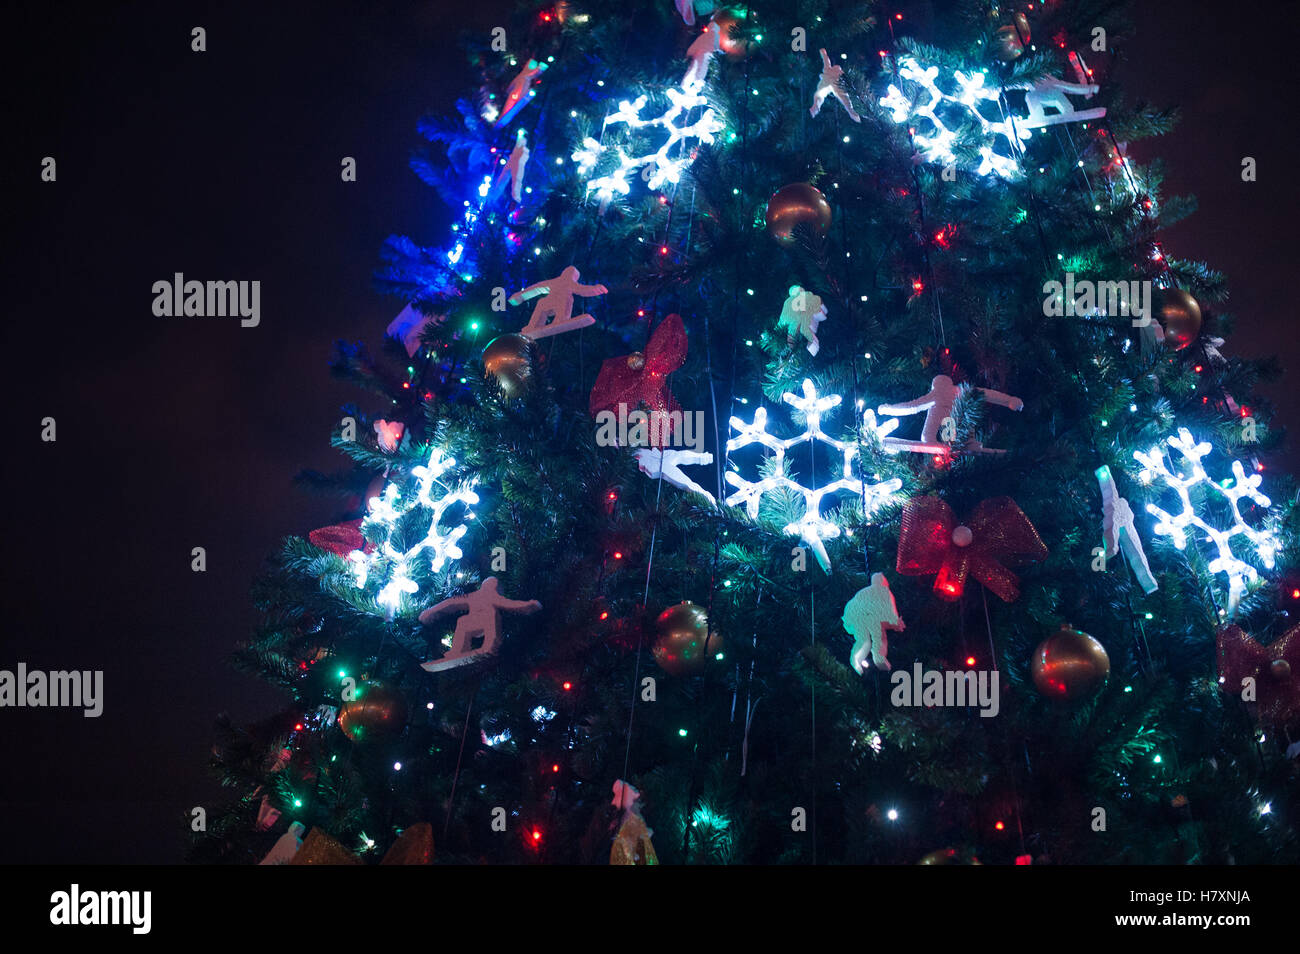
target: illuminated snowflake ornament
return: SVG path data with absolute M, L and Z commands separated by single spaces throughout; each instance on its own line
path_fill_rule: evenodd
M 823 541 L 840 536 L 840 526 L 822 516 L 820 508 L 824 497 L 840 492 L 851 493 L 862 499 L 867 516 L 902 488 L 902 481 L 896 478 L 876 484 L 867 484 L 853 474 L 853 462 L 859 458 L 858 444 L 829 438 L 821 429 L 822 415 L 841 404 L 840 395 L 819 397 L 812 382 L 804 380 L 801 397 L 787 391 L 781 397 L 806 418 L 805 432 L 793 438 L 780 439 L 767 432 L 767 410 L 762 407 L 756 408 L 752 424 L 733 416 L 729 423 L 734 434 L 727 442 L 728 453 L 756 443 L 771 451 L 774 464 L 772 475 L 757 481 L 749 481 L 733 470 L 725 474 L 725 481 L 738 489 L 724 500 L 728 506 L 744 505 L 751 519 L 757 519 L 763 494 L 778 488 L 786 488 L 802 495 L 806 504 L 803 516 L 783 529 L 787 535 L 796 535 L 812 550 L 820 566 L 829 574 L 831 564 Z M 817 489 L 807 488 L 785 475 L 784 461 L 788 450 L 803 443 L 823 443 L 842 453 L 842 475 L 836 480 Z
M 944 92 L 937 83 L 940 71 L 938 66 L 923 68 L 914 57 L 903 56 L 898 59 L 898 75 L 901 85 L 889 84 L 886 95 L 878 101 L 896 124 L 909 124 L 913 130 L 913 142 L 926 162 L 948 165 L 958 160 L 953 148 L 960 127 L 972 121 L 977 125 L 984 139 L 978 150 L 982 160 L 975 172 L 983 176 L 993 173 L 1005 179 L 1014 178 L 1019 172 L 1017 157 L 1021 150 L 1020 141 L 1031 135 L 1026 129 L 1017 129 L 1010 117 L 993 120 L 984 114 L 991 104 L 998 106 L 1001 97 L 1000 90 L 985 86 L 986 74 L 982 72 L 967 74 L 959 70 L 953 72 L 948 86 L 951 92 Z M 1009 155 L 995 151 L 999 138 L 1005 142 Z M 926 121 L 923 128 L 917 120 Z
M 388 484 L 382 495 L 369 500 L 367 521 L 384 527 L 386 539 L 369 554 L 356 549 L 348 555 L 357 588 L 364 588 L 376 572 L 389 565 L 376 599 L 390 618 L 400 609 L 402 598 L 418 592 L 418 586 L 410 577 L 411 562 L 427 550 L 429 554 L 430 568 L 434 573 L 464 556 L 457 543 L 468 530 L 464 523 L 446 530 L 441 525 L 447 511 L 458 503 L 470 508 L 479 502 L 472 479 L 451 488 L 439 479 L 457 463 L 440 448 L 433 448 L 427 464 L 411 469 L 417 481 L 416 493 L 406 500 L 395 483 Z M 401 549 L 395 543 L 397 523 L 418 507 L 430 512 L 428 529 L 423 538 L 407 549 Z M 468 512 L 465 518 L 472 519 L 474 513 Z
M 1138 478 L 1146 485 L 1158 479 L 1177 493 L 1182 505 L 1181 513 L 1172 514 L 1150 503 L 1146 509 L 1159 519 L 1153 528 L 1156 534 L 1170 537 L 1176 548 L 1182 550 L 1186 547 L 1189 527 L 1206 533 L 1205 542 L 1214 544 L 1217 555 L 1207 566 L 1211 573 L 1226 573 L 1229 583 L 1228 612 L 1235 611 L 1248 581 L 1252 582 L 1259 577 L 1256 568 L 1240 559 L 1232 550 L 1232 538 L 1244 537 L 1254 548 L 1264 567 L 1271 570 L 1280 543 L 1272 529 L 1251 527 L 1245 523 L 1238 507 L 1244 497 L 1265 510 L 1271 506 L 1271 500 L 1258 490 L 1263 478 L 1256 474 L 1247 475 L 1241 463 L 1234 460 L 1231 466 L 1233 477 L 1217 483 L 1210 479 L 1201 462 L 1213 449 L 1208 442 L 1196 442 L 1187 428 L 1180 428 L 1177 435 L 1166 440 L 1169 447 L 1177 452 L 1191 472 L 1186 476 L 1173 472 L 1167 464 L 1163 448 L 1158 446 L 1147 452 L 1135 451 L 1134 456 L 1143 466 Z M 1213 527 L 1198 514 L 1191 500 L 1191 490 L 1199 486 L 1226 502 L 1233 520 L 1232 526 L 1225 530 Z
M 632 173 L 639 173 L 651 190 L 658 190 L 669 184 L 675 184 L 693 161 L 699 146 L 712 144 L 724 125 L 714 108 L 702 94 L 703 83 L 689 81 L 680 87 L 663 90 L 671 105 L 658 115 L 643 117 L 651 98 L 647 93 L 631 101 L 620 101 L 617 110 L 604 119 L 604 129 L 622 125 L 632 134 L 630 141 L 605 144 L 588 135 L 571 155 L 581 175 L 588 176 L 599 169 L 603 174 L 587 180 L 586 187 L 603 205 L 630 192 Z M 656 133 L 652 136 L 639 135 L 644 132 Z M 656 142 L 657 148 L 647 151 Z

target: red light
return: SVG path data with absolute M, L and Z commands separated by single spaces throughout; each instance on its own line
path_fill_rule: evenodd
M 976 663 L 976 658 L 972 656 L 968 656 L 966 659 L 966 665 L 969 667 L 973 667 Z
M 1291 598 L 1294 599 L 1300 599 L 1300 588 L 1292 589 Z
M 659 249 L 661 255 L 666 255 L 668 252 L 668 248 L 665 244 L 665 246 L 661 246 L 660 251 Z
M 644 309 L 638 309 L 637 314 L 638 317 L 645 317 L 646 313 Z
M 1006 828 L 1004 822 L 999 820 L 995 824 L 994 826 L 997 831 L 1002 831 Z
M 1198 364 L 1194 366 L 1195 373 L 1202 373 L 1203 369 L 1203 366 Z
M 666 205 L 668 201 L 666 196 L 661 195 L 659 198 L 660 205 Z
M 301 731 L 305 728 L 304 727 L 302 723 L 299 723 L 295 725 L 295 731 Z
M 612 501 L 617 500 L 617 496 L 616 492 L 612 491 L 608 493 L 607 498 Z
M 562 685 L 563 691 L 571 691 L 572 687 L 572 683 L 566 680 Z
M 616 551 L 613 555 L 615 559 L 622 559 L 623 555 L 621 551 Z
M 427 401 L 432 400 L 433 396 L 433 392 L 426 392 L 423 398 Z
M 609 615 L 608 611 L 603 611 L 598 618 L 602 621 L 608 619 Z
M 405 389 L 409 389 L 410 387 L 410 383 L 408 382 L 403 382 L 402 386 L 404 390 Z
M 531 834 L 534 842 L 540 841 L 542 837 L 542 833 L 537 829 L 533 829 Z
M 557 764 L 552 764 L 552 772 L 557 774 L 560 770 L 560 766 Z
M 919 279 L 915 279 L 912 283 L 912 288 L 914 293 L 918 294 L 922 292 L 924 288 L 924 285 L 923 281 Z
M 900 21 L 903 19 L 903 15 L 901 13 L 897 13 L 894 18 L 898 21 Z

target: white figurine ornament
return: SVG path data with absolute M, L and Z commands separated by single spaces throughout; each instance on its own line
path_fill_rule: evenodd
M 511 196 L 516 205 L 522 202 L 524 173 L 530 154 L 527 142 L 527 131 L 521 127 L 516 133 L 516 143 L 508 158 L 502 165 L 493 188 L 494 195 L 499 193 L 507 180 L 510 182 Z
M 709 501 L 710 506 L 716 507 L 716 499 L 707 491 L 684 474 L 679 467 L 686 465 L 705 465 L 713 463 L 712 453 L 670 448 L 646 448 L 634 452 L 639 468 L 646 476 L 653 480 L 661 479 L 675 487 L 699 494 Z
M 529 615 L 542 609 L 542 604 L 536 600 L 526 601 L 512 600 L 501 595 L 498 588 L 499 582 L 496 577 L 486 577 L 476 591 L 447 599 L 423 611 L 419 617 L 421 623 L 428 624 L 437 617 L 451 611 L 463 611 L 464 615 L 457 620 L 451 649 L 442 658 L 420 664 L 427 672 L 438 672 L 471 663 L 482 657 L 493 655 L 498 651 L 501 641 L 501 613 L 505 611 Z M 483 643 L 475 649 L 474 642 L 481 637 Z
M 1081 95 L 1090 98 L 1099 91 L 1099 85 L 1087 83 L 1070 83 L 1057 78 L 1048 76 L 1039 79 L 1026 89 L 1025 100 L 1028 116 L 1017 121 L 1026 128 L 1040 128 L 1045 126 L 1104 118 L 1106 111 L 1104 107 L 1080 111 L 1076 110 L 1066 94 Z M 1048 107 L 1056 111 L 1051 114 L 1045 112 Z
M 844 71 L 842 67 L 832 62 L 825 48 L 820 50 L 822 70 L 818 80 L 818 84 L 813 96 L 813 102 L 810 108 L 810 116 L 817 117 L 827 96 L 833 96 L 838 100 L 855 123 L 860 123 L 861 117 L 853 108 L 849 98 L 841 83 Z
M 1118 494 L 1113 476 L 1107 464 L 1094 471 L 1100 485 L 1103 502 L 1103 551 L 1107 559 L 1114 557 L 1122 550 L 1128 563 L 1145 593 L 1150 594 L 1159 587 L 1152 573 L 1140 539 L 1137 534 L 1133 512 L 1127 500 Z
M 674 0 L 674 4 L 678 12 L 686 25 L 694 25 L 696 21 L 694 6 L 694 0 Z
M 877 410 L 878 414 L 897 416 L 926 412 L 920 441 L 909 440 L 880 435 L 884 451 L 892 454 L 901 451 L 945 455 L 953 451 L 949 444 L 939 439 L 945 421 L 952 418 L 955 402 L 967 385 L 957 386 L 948 375 L 937 375 L 932 379 L 930 392 L 914 400 L 890 405 L 881 405 Z M 986 402 L 1006 407 L 1014 411 L 1023 411 L 1024 404 L 1021 399 L 992 389 L 980 388 L 983 398 Z M 968 453 L 1006 453 L 999 450 L 985 448 L 979 441 L 969 441 L 961 450 Z M 869 428 L 874 421 L 868 419 Z
M 534 98 L 536 93 L 532 86 L 533 80 L 547 70 L 548 64 L 530 59 L 517 75 L 512 79 L 505 92 L 504 107 L 495 124 L 500 127 L 508 124 L 523 107 Z
M 707 76 L 712 57 L 720 51 L 720 25 L 711 21 L 696 39 L 689 46 L 685 55 L 690 62 L 681 84 L 683 88 L 703 84 Z
M 560 276 L 537 283 L 513 294 L 508 300 L 513 306 L 535 298 L 541 298 L 535 306 L 529 321 L 520 332 L 533 340 L 587 327 L 595 323 L 595 318 L 589 314 L 572 316 L 574 296 L 591 297 L 608 294 L 608 289 L 603 284 L 585 285 L 579 283 L 580 271 L 571 265 L 563 270 Z
M 302 846 L 303 836 L 306 831 L 306 826 L 300 822 L 293 822 L 286 833 L 280 837 L 267 855 L 262 860 L 258 865 L 282 865 L 289 864 Z
M 820 347 L 817 332 L 818 325 L 827 318 L 827 308 L 820 297 L 807 291 L 798 285 L 792 285 L 778 320 L 777 329 L 787 331 L 789 344 L 793 345 L 798 337 L 802 337 L 807 343 L 807 350 L 811 355 L 817 356 Z
M 904 631 L 905 627 L 886 577 L 883 573 L 873 573 L 870 585 L 859 590 L 845 606 L 842 617 L 843 628 L 855 639 L 849 662 L 859 675 L 864 673 L 868 655 L 876 669 L 887 671 L 892 668 L 887 657 L 888 645 L 887 630 Z
M 445 321 L 445 315 L 427 315 L 420 311 L 412 304 L 407 304 L 386 328 L 386 335 L 401 342 L 409 357 L 415 357 L 421 347 L 421 337 L 425 329 L 431 325 L 438 325 Z

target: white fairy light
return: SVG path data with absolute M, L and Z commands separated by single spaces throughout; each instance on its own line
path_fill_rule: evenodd
M 796 535 L 809 547 L 824 570 L 830 573 L 830 561 L 823 541 L 840 536 L 840 526 L 822 516 L 820 509 L 824 497 L 840 492 L 848 492 L 864 498 L 867 517 L 902 487 L 902 481 L 896 478 L 876 484 L 866 484 L 853 474 L 853 463 L 859 456 L 858 444 L 830 438 L 821 430 L 821 416 L 841 403 L 839 394 L 819 397 L 811 380 L 804 379 L 802 397 L 789 392 L 783 394 L 783 400 L 805 416 L 805 431 L 792 439 L 779 439 L 767 432 L 767 410 L 761 406 L 755 410 L 753 422 L 748 424 L 733 415 L 729 422 L 736 435 L 727 440 L 728 453 L 756 443 L 771 451 L 775 462 L 773 475 L 758 481 L 747 481 L 735 471 L 727 471 L 724 479 L 738 490 L 723 501 L 729 506 L 743 505 L 751 519 L 757 519 L 762 495 L 781 486 L 800 493 L 806 502 L 804 516 L 784 528 L 785 534 Z M 819 442 L 831 446 L 843 455 L 842 473 L 838 479 L 817 489 L 810 489 L 784 475 L 784 462 L 787 451 L 798 444 Z
M 922 68 L 912 56 L 899 57 L 899 78 L 912 86 L 910 93 L 892 83 L 878 103 L 888 111 L 895 124 L 909 123 L 915 128 L 918 117 L 927 121 L 933 130 L 914 132 L 913 142 L 927 162 L 947 165 L 957 160 L 952 148 L 958 132 L 955 126 L 974 120 L 986 141 L 978 148 L 982 161 L 976 171 L 981 175 L 993 173 L 1008 180 L 1020 173 L 1016 159 L 995 152 L 993 147 L 999 137 L 1005 140 L 1013 155 L 1020 152 L 1020 140 L 1028 138 L 1029 132 L 1017 128 L 1011 120 L 991 120 L 980 110 L 988 103 L 998 103 L 1000 91 L 985 86 L 986 75 L 981 72 L 967 74 L 959 70 L 952 72 L 957 91 L 948 94 L 938 87 L 939 67 Z
M 589 135 L 571 155 L 584 177 L 603 165 L 607 167 L 604 174 L 587 182 L 586 189 L 605 205 L 617 195 L 629 195 L 631 174 L 639 170 L 651 190 L 660 190 L 664 185 L 677 183 L 694 158 L 697 146 L 713 144 L 716 134 L 725 126 L 702 92 L 703 82 L 688 82 L 681 87 L 664 89 L 664 93 L 670 102 L 669 108 L 656 116 L 643 119 L 642 114 L 649 102 L 650 94 L 642 94 L 632 101 L 622 100 L 615 111 L 604 119 L 605 128 L 623 124 L 630 132 L 655 128 L 668 135 L 654 151 L 628 153 L 622 146 L 640 146 L 639 136 L 630 143 L 603 144 Z M 694 122 L 679 124 L 679 120 L 698 107 L 705 110 Z M 612 157 L 613 165 L 605 161 Z
M 1133 456 L 1144 466 L 1138 477 L 1146 485 L 1158 478 L 1177 493 L 1182 505 L 1181 513 L 1172 514 L 1153 504 L 1148 504 L 1146 510 L 1158 518 L 1154 533 L 1170 537 L 1176 549 L 1183 550 L 1187 542 L 1187 528 L 1192 527 L 1206 533 L 1205 541 L 1214 544 L 1218 556 L 1207 565 L 1211 573 L 1224 573 L 1229 580 L 1228 611 L 1235 611 L 1248 581 L 1254 582 L 1258 577 L 1257 569 L 1239 558 L 1232 550 L 1232 538 L 1242 536 L 1251 543 L 1265 568 L 1271 570 L 1280 543 L 1273 529 L 1267 527 L 1258 529 L 1247 525 L 1240 514 L 1239 503 L 1245 497 L 1266 510 L 1272 505 L 1270 499 L 1258 490 L 1263 478 L 1257 474 L 1247 475 L 1240 461 L 1232 461 L 1233 480 L 1217 483 L 1210 479 L 1201 461 L 1214 449 L 1208 442 L 1196 442 L 1187 428 L 1180 428 L 1177 435 L 1166 440 L 1167 444 L 1178 453 L 1190 470 L 1189 477 L 1174 473 L 1166 463 L 1163 446 L 1154 447 L 1149 452 L 1135 451 Z M 1233 525 L 1225 530 L 1213 527 L 1198 515 L 1190 497 L 1190 489 L 1203 485 L 1209 493 L 1216 494 L 1226 502 L 1233 518 Z
M 457 543 L 468 530 L 464 523 L 446 530 L 441 526 L 445 514 L 454 505 L 461 504 L 468 508 L 480 502 L 472 479 L 450 488 L 439 479 L 457 462 L 435 446 L 426 464 L 413 468 L 411 474 L 417 481 L 416 493 L 405 500 L 396 483 L 388 484 L 382 495 L 371 498 L 368 504 L 367 522 L 381 526 L 385 532 L 385 540 L 368 554 L 361 550 L 352 550 L 347 558 L 352 567 L 355 586 L 364 588 L 381 564 L 387 561 L 389 570 L 375 598 L 390 618 L 400 609 L 403 597 L 416 593 L 419 587 L 410 577 L 410 563 L 425 551 L 429 551 L 430 569 L 436 573 L 451 562 L 464 557 Z M 424 537 L 405 551 L 394 544 L 394 530 L 398 521 L 419 506 L 431 511 L 428 529 Z M 466 512 L 466 519 L 473 519 L 473 512 Z

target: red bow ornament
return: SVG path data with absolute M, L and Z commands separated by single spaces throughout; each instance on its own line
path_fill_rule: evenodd
M 1300 623 L 1267 646 L 1262 645 L 1236 625 L 1232 624 L 1218 630 L 1216 643 L 1220 680 L 1224 691 L 1240 695 L 1243 690 L 1243 680 L 1253 677 L 1258 708 L 1257 719 L 1263 724 L 1280 725 L 1289 722 L 1300 710 Z
M 963 595 L 967 578 L 970 574 L 1007 603 L 1019 597 L 1018 577 L 1006 567 L 1011 562 L 1042 561 L 1049 553 L 1032 524 L 1010 497 L 991 498 L 982 502 L 959 524 L 947 503 L 934 495 L 910 499 L 904 506 L 896 566 L 899 573 L 918 576 L 937 574 L 933 589 L 943 599 L 954 602 Z
M 654 331 L 644 352 L 608 359 L 603 362 L 590 396 L 589 410 L 594 418 L 600 410 L 624 415 L 643 406 L 650 412 L 651 447 L 663 447 L 674 423 L 668 414 L 680 411 L 680 406 L 667 386 L 667 376 L 684 364 L 687 348 L 686 332 L 680 315 L 670 314 Z
M 361 531 L 362 519 L 358 519 L 340 524 L 314 530 L 309 533 L 308 538 L 313 545 L 346 558 L 348 554 L 356 550 L 368 550 L 369 546 Z

